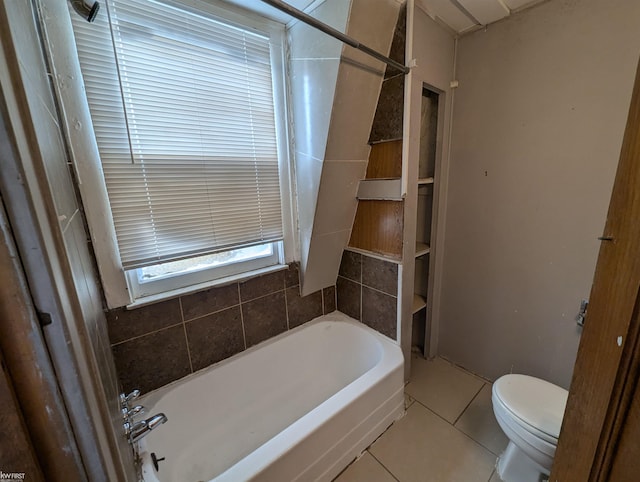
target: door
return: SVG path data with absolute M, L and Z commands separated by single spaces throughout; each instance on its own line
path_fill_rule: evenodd
M 640 67 L 636 77 L 619 163 L 597 263 L 588 312 L 578 354 L 565 414 L 550 480 L 555 482 L 612 481 L 640 480 L 640 395 L 636 390 L 640 361 L 639 335 L 640 331 L 640 95 Z

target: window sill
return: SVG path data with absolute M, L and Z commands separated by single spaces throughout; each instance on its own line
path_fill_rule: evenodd
M 271 266 L 218 279 L 156 294 L 140 298 L 125 306 L 127 310 L 131 310 L 174 298 L 204 290 L 213 287 L 220 286 L 243 281 L 262 275 L 287 269 L 290 267 L 286 264 L 280 264 Z

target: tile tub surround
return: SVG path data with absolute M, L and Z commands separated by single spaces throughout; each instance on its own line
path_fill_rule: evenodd
M 351 251 L 344 250 L 336 285 L 338 310 L 360 321 L 392 339 L 397 339 L 397 301 L 398 267 L 396 263 L 379 259 Z
M 121 308 L 107 312 L 109 337 L 120 382 L 125 393 L 137 387 L 144 393 L 160 387 L 240 352 L 249 347 L 336 309 L 336 288 L 332 286 L 304 297 L 300 297 L 298 264 L 293 262 L 288 269 L 252 278 L 243 282 L 217 287 L 131 310 Z

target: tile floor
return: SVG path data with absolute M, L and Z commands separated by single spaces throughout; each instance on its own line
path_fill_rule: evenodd
M 366 450 L 364 454 L 338 476 L 335 482 L 498 482 L 499 478 L 494 472 L 495 459 L 505 448 L 508 441 L 495 421 L 491 401 L 491 384 L 439 358 L 429 361 L 413 355 L 410 381 L 405 388 L 406 415 L 395 423 Z

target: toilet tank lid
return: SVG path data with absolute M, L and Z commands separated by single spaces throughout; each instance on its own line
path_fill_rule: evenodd
M 531 376 L 515 374 L 510 374 L 500 378 L 493 384 L 493 392 L 500 400 L 514 415 L 527 424 L 554 438 L 558 439 L 567 400 L 568 391 L 549 382 Z

